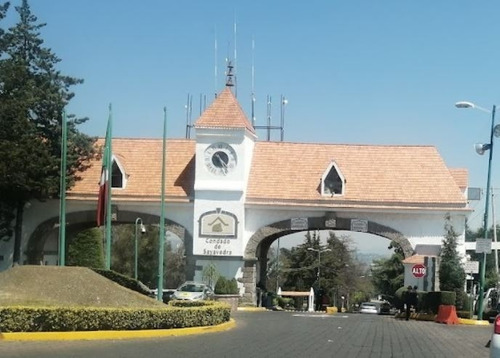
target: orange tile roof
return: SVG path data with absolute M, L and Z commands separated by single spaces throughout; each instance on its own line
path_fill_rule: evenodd
M 256 132 L 247 118 L 233 94 L 227 86 L 203 113 L 195 123 L 195 128 L 245 128 L 252 133 Z
M 124 168 L 127 179 L 126 187 L 122 189 L 112 189 L 113 200 L 144 200 L 159 201 L 161 193 L 162 145 L 162 139 L 136 139 L 114 138 L 112 144 L 113 153 Z M 191 140 L 181 140 L 169 139 L 167 143 L 166 170 L 166 184 L 165 184 L 167 199 L 171 201 L 187 201 L 192 196 L 194 181 L 194 164 L 195 142 Z M 89 169 L 82 174 L 82 179 L 76 182 L 75 186 L 68 191 L 68 199 L 92 199 L 96 198 L 101 170 L 101 161 L 94 161 Z M 99 139 L 97 145 L 103 146 L 103 139 Z
M 428 205 L 465 206 L 466 202 L 453 177 L 434 146 L 390 146 L 294 143 L 284 142 L 256 142 L 247 195 L 247 203 L 281 203 L 289 205 L 293 202 L 297 204 L 338 206 L 353 205 L 388 205 L 417 206 Z M 320 195 L 321 177 L 331 162 L 334 160 L 345 179 L 345 195 L 332 197 Z
M 256 142 L 247 191 L 246 203 L 251 204 L 339 208 L 345 207 L 356 208 L 370 207 L 413 208 L 423 207 L 437 209 L 464 210 L 467 203 L 454 178 L 434 146 L 389 146 L 293 143 L 287 142 Z M 126 189 L 113 189 L 113 200 L 160 201 L 161 181 L 162 139 L 136 139 L 114 138 L 113 143 L 113 152 L 123 166 L 127 177 Z M 167 145 L 166 195 L 168 201 L 192 201 L 195 176 L 195 140 L 169 139 Z M 68 193 L 68 199 L 96 200 L 102 162 L 96 160 Z M 332 197 L 320 195 L 320 179 L 333 160 L 345 178 L 345 195 Z
M 404 259 L 402 262 L 404 264 L 424 264 L 425 260 L 425 256 L 417 254 Z
M 467 184 L 467 170 L 449 170 L 434 146 L 388 146 L 275 142 L 256 142 L 247 189 L 246 202 L 254 205 L 313 206 L 335 208 L 387 207 L 392 208 L 425 208 L 453 210 L 466 210 L 467 203 L 459 187 Z M 113 142 L 113 153 L 123 166 L 127 179 L 125 189 L 113 189 L 113 200 L 150 201 L 159 201 L 161 192 L 162 139 L 137 139 L 115 138 Z M 169 139 L 167 143 L 166 184 L 167 201 L 192 201 L 194 197 L 195 163 L 195 140 Z M 254 130 L 231 91 L 226 87 L 195 123 L 195 128 L 244 128 L 255 134 Z M 96 200 L 101 166 L 101 161 L 94 161 L 91 166 L 68 192 L 68 199 Z M 344 196 L 321 196 L 321 177 L 332 161 L 336 163 L 346 181 Z M 96 145 L 102 145 L 104 139 L 100 139 Z
M 463 190 L 467 188 L 468 186 L 468 170 L 464 168 L 450 168 L 450 173 L 451 173 L 460 189 Z

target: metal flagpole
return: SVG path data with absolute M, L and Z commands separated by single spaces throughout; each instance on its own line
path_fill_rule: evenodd
M 495 256 L 495 271 L 497 275 L 499 274 L 498 259 L 498 251 L 496 247 L 497 237 L 496 223 L 495 212 L 495 208 L 494 191 L 495 190 L 491 189 L 492 210 L 492 214 L 493 234 L 493 241 L 495 244 L 494 254 Z
M 158 283 L 157 300 L 162 302 L 163 290 L 163 276 L 164 256 L 165 226 L 165 181 L 166 175 L 165 171 L 166 147 L 167 116 L 167 110 L 164 106 L 164 118 L 163 135 L 162 158 L 161 201 L 160 231 L 159 245 L 158 276 Z
M 67 153 L 67 122 L 66 113 L 63 109 L 62 118 L 62 124 L 61 122 L 62 129 L 61 152 L 60 195 L 59 239 L 59 266 L 65 266 L 65 245 L 66 214 L 66 183 Z
M 106 267 L 109 271 L 111 267 L 111 237 L 112 207 L 111 202 L 112 180 L 111 181 L 112 175 L 112 106 L 113 105 L 109 104 L 109 112 L 108 127 L 109 131 L 108 136 L 108 146 L 106 154 L 107 158 L 106 168 L 107 172 L 107 178 L 106 205 L 106 256 Z

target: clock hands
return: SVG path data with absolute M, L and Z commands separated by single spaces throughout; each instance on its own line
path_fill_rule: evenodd
M 228 170 L 227 163 L 223 160 L 219 154 L 220 153 L 216 153 L 215 156 L 218 160 L 220 165 L 221 165 L 222 172 L 224 175 L 227 174 Z

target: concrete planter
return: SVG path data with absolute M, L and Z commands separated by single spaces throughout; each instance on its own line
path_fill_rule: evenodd
M 214 300 L 222 302 L 229 304 L 231 308 L 231 312 L 233 312 L 237 311 L 240 295 L 238 294 L 215 294 L 214 296 Z

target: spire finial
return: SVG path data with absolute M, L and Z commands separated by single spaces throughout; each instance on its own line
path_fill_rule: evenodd
M 234 77 L 233 70 L 234 66 L 232 64 L 230 60 L 228 60 L 227 64 L 227 68 L 226 77 L 227 75 L 226 83 L 226 87 L 232 87 L 234 86 L 233 81 L 233 75 Z

